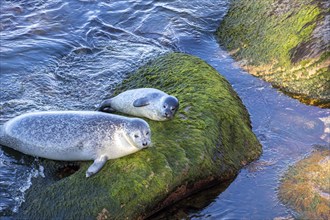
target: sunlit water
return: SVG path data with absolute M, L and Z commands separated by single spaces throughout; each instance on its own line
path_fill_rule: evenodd
M 152 58 L 171 51 L 180 51 L 200 57 L 215 68 L 228 79 L 241 98 L 250 113 L 254 132 L 262 143 L 264 151 L 260 159 L 242 170 L 235 180 L 219 196 L 208 198 L 206 207 L 186 211 L 184 217 L 196 219 L 268 219 L 295 215 L 292 211 L 281 204 L 277 197 L 277 189 L 281 175 L 292 164 L 312 151 L 314 145 L 329 145 L 329 134 L 324 131 L 329 127 L 330 111 L 304 105 L 286 96 L 272 88 L 269 84 L 251 76 L 239 68 L 227 53 L 218 44 L 214 36 L 214 32 L 228 9 L 228 0 L 178 1 L 131 1 L 57 0 L 49 1 L 37 0 L 33 1 L 27 0 L 0 0 L 0 90 L 0 124 L 22 113 L 43 110 L 92 110 L 106 97 L 110 96 L 113 90 L 122 79 Z M 31 184 L 31 178 L 43 178 L 43 169 L 42 164 L 30 157 L 5 151 L 0 147 L 0 216 L 10 216 L 19 211 L 19 207 L 24 200 L 24 194 Z

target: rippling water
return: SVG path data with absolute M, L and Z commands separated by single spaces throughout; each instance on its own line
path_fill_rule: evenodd
M 184 210 L 184 218 L 203 219 L 271 219 L 275 217 L 293 215 L 292 211 L 281 205 L 277 198 L 276 193 L 280 177 L 289 165 L 311 152 L 312 146 L 318 144 L 329 145 L 329 134 L 324 131 L 329 126 L 330 112 L 316 107 L 306 106 L 279 93 L 268 84 L 243 72 L 219 45 L 214 37 L 214 32 L 228 9 L 229 0 L 177 1 L 135 1 L 53 0 L 0 0 L 0 124 L 17 115 L 27 112 L 39 110 L 92 110 L 106 97 L 110 96 L 114 88 L 128 74 L 152 58 L 170 51 L 179 51 L 198 56 L 214 67 L 229 80 L 247 107 L 251 116 L 254 131 L 263 145 L 264 152 L 260 159 L 241 171 L 237 178 L 221 193 L 207 199 L 203 208 Z M 34 158 L 0 148 L 0 216 L 10 216 L 19 210 L 19 206 L 24 200 L 24 193 L 31 183 L 31 178 L 43 178 L 43 166 Z

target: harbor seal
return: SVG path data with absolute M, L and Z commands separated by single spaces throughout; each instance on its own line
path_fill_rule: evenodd
M 98 109 L 99 111 L 110 112 L 116 111 L 136 116 L 143 117 L 158 121 L 163 121 L 168 120 L 173 118 L 179 106 L 178 98 L 169 95 L 157 89 L 151 88 L 140 88 L 138 89 L 128 90 L 112 98 L 103 101 Z
M 25 154 L 56 160 L 71 161 L 94 160 L 94 162 L 88 169 L 86 173 L 86 178 L 98 172 L 103 166 L 108 159 L 113 159 L 125 156 L 136 152 L 151 145 L 151 132 L 148 123 L 139 118 L 131 118 L 99 112 L 91 111 L 55 111 L 53 112 L 39 112 L 23 114 L 10 120 L 0 127 L 0 144 L 12 148 Z

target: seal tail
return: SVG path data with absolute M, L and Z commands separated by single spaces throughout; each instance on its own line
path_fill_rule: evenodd
M 4 136 L 4 125 L 0 125 L 0 138 Z
M 5 132 L 4 131 L 4 125 L 0 125 L 0 144 L 3 145 L 4 143 Z

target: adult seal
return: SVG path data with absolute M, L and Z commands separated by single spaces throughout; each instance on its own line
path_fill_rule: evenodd
M 128 90 L 112 98 L 103 101 L 98 109 L 100 111 L 108 112 L 112 112 L 116 111 L 124 113 L 135 116 L 144 117 L 157 121 L 163 121 L 168 120 L 173 118 L 179 106 L 179 103 L 177 98 L 157 89 L 151 88 L 140 88 L 136 89 Z
M 0 144 L 12 148 L 25 154 L 56 160 L 71 161 L 94 160 L 94 163 L 87 169 L 86 178 L 96 173 L 101 169 L 108 159 L 113 159 L 122 157 L 136 152 L 151 145 L 151 134 L 149 126 L 144 120 L 137 118 L 131 118 L 99 112 L 91 111 L 55 111 L 53 112 L 40 112 L 23 114 L 10 120 L 0 127 Z

